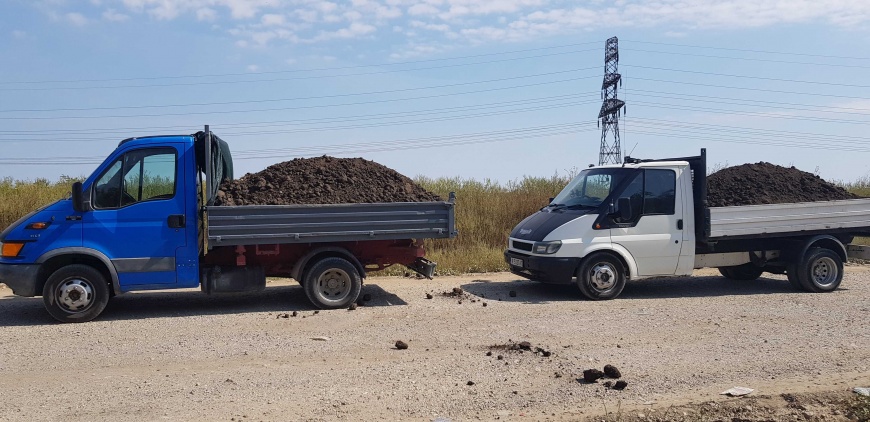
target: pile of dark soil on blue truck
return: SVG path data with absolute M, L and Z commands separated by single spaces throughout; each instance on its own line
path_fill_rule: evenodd
M 275 164 L 259 172 L 247 174 L 239 179 L 222 183 L 214 205 L 277 205 L 310 204 L 371 203 L 388 202 L 417 202 L 440 201 L 440 197 L 423 189 L 409 178 L 381 164 L 360 158 L 338 158 L 327 156 L 311 158 L 302 158 Z
M 788 203 L 853 199 L 859 198 L 841 187 L 828 182 L 816 175 L 791 167 L 784 167 L 765 162 L 754 163 L 724 168 L 709 175 L 707 179 L 708 195 L 708 206 L 714 207 Z

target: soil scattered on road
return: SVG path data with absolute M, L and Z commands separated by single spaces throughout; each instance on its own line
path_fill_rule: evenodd
M 708 206 L 713 207 L 789 203 L 819 201 L 854 199 L 859 197 L 842 188 L 830 183 L 816 175 L 791 167 L 784 167 L 765 162 L 761 162 L 724 168 L 708 176 Z
M 249 173 L 237 180 L 224 182 L 221 186 L 215 201 L 215 205 L 270 205 L 410 202 L 441 201 L 440 197 L 423 189 L 409 178 L 381 164 L 360 158 L 339 158 L 323 156 L 314 158 L 301 158 L 272 165 L 257 173 Z

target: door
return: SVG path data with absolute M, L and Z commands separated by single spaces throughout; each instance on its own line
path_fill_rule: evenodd
M 620 197 L 629 197 L 633 209 L 632 220 L 628 222 L 621 222 L 620 227 L 611 228 L 611 241 L 624 247 L 629 251 L 636 261 L 639 276 L 673 275 L 676 270 L 682 246 L 682 220 L 683 216 L 681 191 L 676 189 L 677 169 L 645 169 L 638 173 Z
M 102 251 L 110 258 L 118 273 L 122 290 L 127 290 L 131 287 L 153 285 L 171 285 L 176 283 L 176 249 L 186 246 L 185 225 L 184 177 L 179 177 L 178 150 L 173 147 L 153 147 L 126 151 L 107 166 L 93 184 L 92 203 L 94 210 L 83 215 L 83 237 L 85 246 Z

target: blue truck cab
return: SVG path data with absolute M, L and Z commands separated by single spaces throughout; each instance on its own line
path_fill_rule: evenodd
M 101 312 L 111 296 L 135 290 L 193 287 L 199 286 L 199 248 L 197 226 L 199 173 L 195 151 L 196 135 L 133 138 L 122 141 L 112 154 L 82 183 L 74 183 L 72 195 L 28 214 L 1 233 L 0 280 L 20 296 L 43 296 L 49 314 L 62 321 L 90 320 Z

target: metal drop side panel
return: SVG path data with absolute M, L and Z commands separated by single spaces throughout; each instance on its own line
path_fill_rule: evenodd
M 711 220 L 711 238 L 742 237 L 760 235 L 770 235 L 809 232 L 870 232 L 870 198 L 849 200 L 780 204 L 722 207 L 710 208 Z
M 453 202 L 424 202 L 420 203 L 380 203 L 358 204 L 272 206 L 207 206 L 207 214 L 209 247 L 239 245 L 301 243 L 438 238 L 456 237 Z

